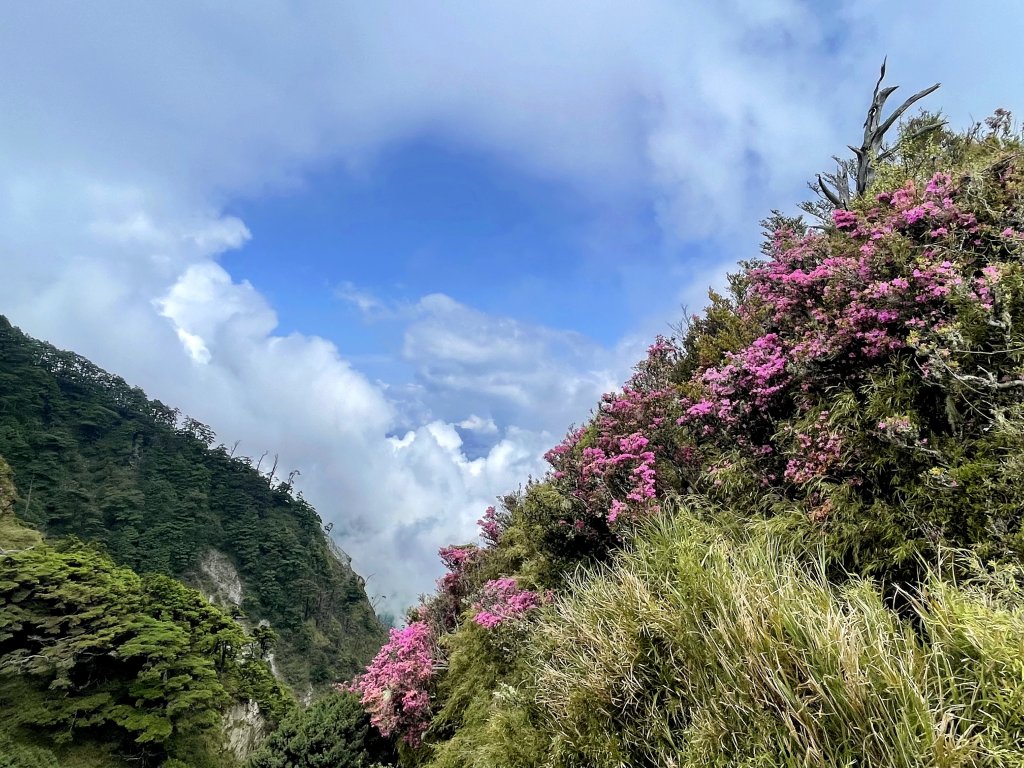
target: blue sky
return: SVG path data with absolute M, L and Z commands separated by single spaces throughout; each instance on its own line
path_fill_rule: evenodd
M 879 63 L 886 54 L 898 95 L 942 80 L 943 88 L 928 101 L 961 127 L 1001 106 L 1024 109 L 1016 56 L 1024 12 L 1018 2 L 995 0 L 969 11 L 953 0 L 649 0 L 552 4 L 541 0 L 377 4 L 318 0 L 76 4 L 44 0 L 0 10 L 0 98 L 7 108 L 0 126 L 0 311 L 29 333 L 76 351 L 211 425 L 224 441 L 254 455 L 279 452 L 283 471 L 300 468 L 303 494 L 316 505 L 384 608 L 397 613 L 439 576 L 438 546 L 475 537 L 475 521 L 494 498 L 545 471 L 541 455 L 626 376 L 649 342 L 701 299 L 737 261 L 758 253 L 758 221 L 774 207 L 792 211 L 806 193 L 803 184 L 857 137 Z
M 586 198 L 567 185 L 522 173 L 499 157 L 430 138 L 415 137 L 385 151 L 367 171 L 355 174 L 343 166 L 328 167 L 309 176 L 298 189 L 269 197 L 237 202 L 226 210 L 245 221 L 254 238 L 223 261 L 236 277 L 248 279 L 277 307 L 283 332 L 328 333 L 349 356 L 375 356 L 396 341 L 375 322 L 354 326 L 360 315 L 351 298 L 362 293 L 390 302 L 408 302 L 430 293 L 444 293 L 488 312 L 586 333 L 602 344 L 613 344 L 630 327 L 634 299 L 627 295 L 621 267 L 657 255 L 663 248 L 658 225 L 643 198 L 620 200 L 616 207 Z M 623 311 L 594 313 L 593 307 L 614 302 Z M 276 258 L 288 254 L 288 269 L 283 275 Z

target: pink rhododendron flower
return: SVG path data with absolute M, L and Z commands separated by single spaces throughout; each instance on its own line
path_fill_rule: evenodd
M 496 546 L 503 530 L 503 526 L 501 522 L 498 518 L 495 506 L 490 506 L 486 510 L 482 518 L 477 521 L 481 534 L 481 538 L 490 546 Z
M 412 746 L 418 745 L 430 722 L 430 699 L 429 688 L 435 675 L 436 655 L 436 640 L 430 627 L 425 622 L 413 622 L 404 628 L 391 630 L 388 643 L 381 649 L 362 675 L 349 686 L 352 691 L 360 695 L 362 704 L 370 716 L 371 723 L 385 736 L 398 736 Z
M 486 582 L 480 600 L 473 607 L 476 611 L 472 621 L 485 628 L 493 629 L 507 622 L 521 619 L 527 613 L 547 601 L 545 596 L 533 591 L 519 589 L 516 578 L 504 578 Z
M 552 466 L 551 478 L 585 508 L 587 514 L 575 520 L 572 530 L 581 534 L 594 532 L 585 519 L 601 519 L 608 524 L 618 524 L 624 517 L 657 512 L 657 462 L 660 453 L 678 452 L 673 430 L 681 414 L 681 401 L 669 378 L 680 353 L 674 344 L 660 337 L 648 350 L 648 355 L 636 368 L 636 372 L 621 392 L 603 396 L 599 411 L 587 433 L 589 442 L 581 449 L 582 431 L 571 433 L 564 442 L 547 453 L 546 458 Z

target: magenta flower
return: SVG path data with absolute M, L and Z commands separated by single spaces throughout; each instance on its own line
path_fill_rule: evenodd
M 485 628 L 492 629 L 508 622 L 520 620 L 532 610 L 547 602 L 545 596 L 533 591 L 519 589 L 516 578 L 503 578 L 489 581 L 483 587 L 481 598 L 473 607 L 476 612 L 472 621 Z
M 429 690 L 435 675 L 436 659 L 436 640 L 430 627 L 425 622 L 413 622 L 404 628 L 391 630 L 388 643 L 381 649 L 362 675 L 351 684 L 350 689 L 360 695 L 362 704 L 370 716 L 371 723 L 385 736 L 396 736 L 413 746 L 419 745 L 430 722 L 431 712 Z

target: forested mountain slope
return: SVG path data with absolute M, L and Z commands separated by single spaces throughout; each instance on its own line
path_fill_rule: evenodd
M 49 541 L 16 520 L 12 512 L 17 500 L 8 466 L 0 457 L 0 766 L 7 768 L 117 768 L 130 765 L 205 768 L 235 768 L 243 754 L 264 740 L 266 732 L 296 707 L 293 699 L 271 673 L 259 635 L 247 635 L 229 614 L 210 604 L 199 592 L 156 572 L 142 577 L 77 539 Z M 233 710 L 252 713 L 243 723 L 231 714 Z
M 280 637 L 275 662 L 289 684 L 302 693 L 353 673 L 379 647 L 384 634 L 356 574 L 333 553 L 315 509 L 292 492 L 289 482 L 261 474 L 246 459 L 232 458 L 208 427 L 183 416 L 77 355 L 30 338 L 0 316 L 0 453 L 10 465 L 20 498 L 16 515 L 51 536 L 73 536 L 102 545 L 114 560 L 142 574 L 162 572 L 241 604 L 233 609 L 252 627 L 265 620 Z M 220 590 L 210 577 L 219 570 Z M 240 584 L 230 584 L 236 570 Z

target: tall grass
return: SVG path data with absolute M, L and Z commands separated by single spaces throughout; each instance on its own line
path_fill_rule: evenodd
M 548 612 L 532 639 L 536 665 L 535 717 L 550 742 L 539 764 L 569 766 L 878 766 L 1024 766 L 1024 600 L 1018 573 L 986 574 L 977 566 L 973 578 L 955 585 L 931 576 L 919 590 L 902 595 L 900 616 L 888 605 L 875 585 L 857 578 L 839 587 L 829 583 L 817 567 L 801 564 L 769 534 L 748 536 L 740 543 L 694 514 L 681 511 L 653 522 L 613 567 L 598 575 L 579 576 L 567 597 Z

